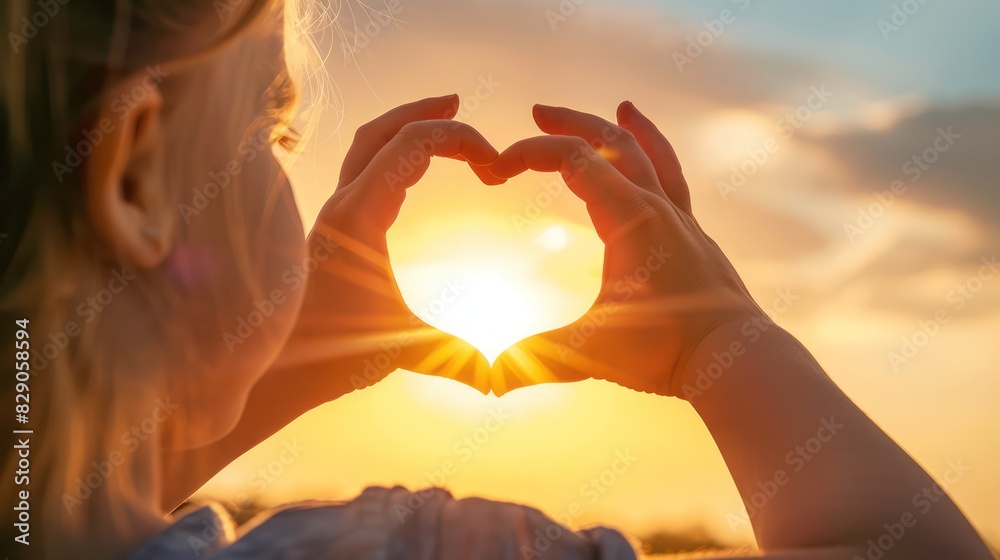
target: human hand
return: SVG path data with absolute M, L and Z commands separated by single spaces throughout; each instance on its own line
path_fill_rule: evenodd
M 492 366 L 491 385 L 497 395 L 535 383 L 575 381 L 590 378 L 605 379 L 635 390 L 672 396 L 679 392 L 672 375 L 699 341 L 716 326 L 733 319 L 764 316 L 749 294 L 734 268 L 715 242 L 701 229 L 691 210 L 689 191 L 673 148 L 657 128 L 628 101 L 618 107 L 617 124 L 570 109 L 536 105 L 532 113 L 539 128 L 549 134 L 520 141 L 505 150 L 489 168 L 494 176 L 508 179 L 525 171 L 560 172 L 570 190 L 585 202 L 597 232 L 606 246 L 602 285 L 595 303 L 584 316 L 565 327 L 526 338 L 503 353 Z
M 456 114 L 459 100 L 455 95 L 428 99 L 401 106 L 360 127 L 346 157 L 336 191 L 322 209 L 307 242 L 317 270 L 310 272 L 299 320 L 278 365 L 310 364 L 334 398 L 377 382 L 397 368 L 455 379 L 483 390 L 488 390 L 489 363 L 478 350 L 460 339 L 429 326 L 413 314 L 403 300 L 392 271 L 385 235 L 397 216 L 406 196 L 406 189 L 415 184 L 427 170 L 431 156 L 441 156 L 466 161 L 487 185 L 503 183 L 484 168 L 496 158 L 498 152 L 471 126 L 450 120 Z

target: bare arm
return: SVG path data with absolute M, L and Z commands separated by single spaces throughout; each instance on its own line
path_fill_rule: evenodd
M 534 119 L 545 135 L 520 141 L 503 152 L 491 168 L 498 177 L 512 177 L 528 169 L 559 172 L 572 192 L 585 201 L 597 232 L 606 245 L 602 288 L 591 310 L 571 326 L 530 337 L 499 357 L 494 367 L 494 391 L 500 393 L 542 381 L 568 381 L 598 377 L 640 391 L 684 398 L 691 402 L 714 436 L 746 505 L 759 545 L 768 558 L 993 558 L 961 512 L 935 482 L 840 391 L 799 341 L 769 321 L 753 300 L 732 264 L 696 220 L 679 161 L 669 142 L 649 119 L 627 102 L 619 106 L 617 123 L 566 108 L 535 106 Z
M 806 349 L 794 337 L 771 323 L 737 320 L 717 328 L 700 343 L 688 361 L 680 379 L 679 395 L 688 399 L 705 422 L 720 449 L 741 494 L 761 550 L 767 554 L 792 551 L 825 553 L 817 558 L 993 558 L 983 542 L 943 489 L 841 392 Z

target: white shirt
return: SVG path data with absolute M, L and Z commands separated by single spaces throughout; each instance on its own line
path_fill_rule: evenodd
M 353 559 L 422 560 L 441 559 L 521 560 L 535 558 L 566 560 L 634 560 L 636 556 L 628 541 L 617 531 L 601 527 L 572 531 L 530 507 L 475 498 L 456 500 L 446 490 L 434 488 L 413 492 L 401 487 L 389 488 L 371 487 L 349 503 L 305 502 L 289 505 L 259 516 L 236 531 L 232 518 L 218 505 L 189 506 L 170 527 L 132 553 L 128 560 L 300 560 Z

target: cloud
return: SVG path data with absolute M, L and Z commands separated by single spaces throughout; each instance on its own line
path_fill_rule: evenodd
M 1000 147 L 997 143 L 997 132 L 1000 128 L 1000 102 L 983 102 L 952 107 L 935 106 L 899 122 L 888 131 L 858 131 L 823 138 L 816 140 L 832 152 L 848 169 L 862 179 L 854 187 L 867 189 L 872 185 L 887 187 L 894 181 L 902 180 L 906 186 L 905 197 L 936 208 L 951 208 L 967 214 L 1000 234 L 1000 157 Z M 944 152 L 934 149 L 934 143 L 943 146 L 948 143 L 937 139 L 949 135 L 949 130 L 955 141 Z

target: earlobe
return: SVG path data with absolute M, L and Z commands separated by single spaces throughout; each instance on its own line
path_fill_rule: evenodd
M 87 214 L 98 240 L 117 261 L 144 269 L 156 268 L 170 253 L 171 213 L 167 207 L 168 199 L 164 175 L 164 140 L 162 136 L 161 109 L 163 101 L 159 90 L 140 74 L 124 80 L 105 95 L 95 121 L 106 132 L 102 140 L 94 145 L 93 152 L 86 162 L 83 184 Z

